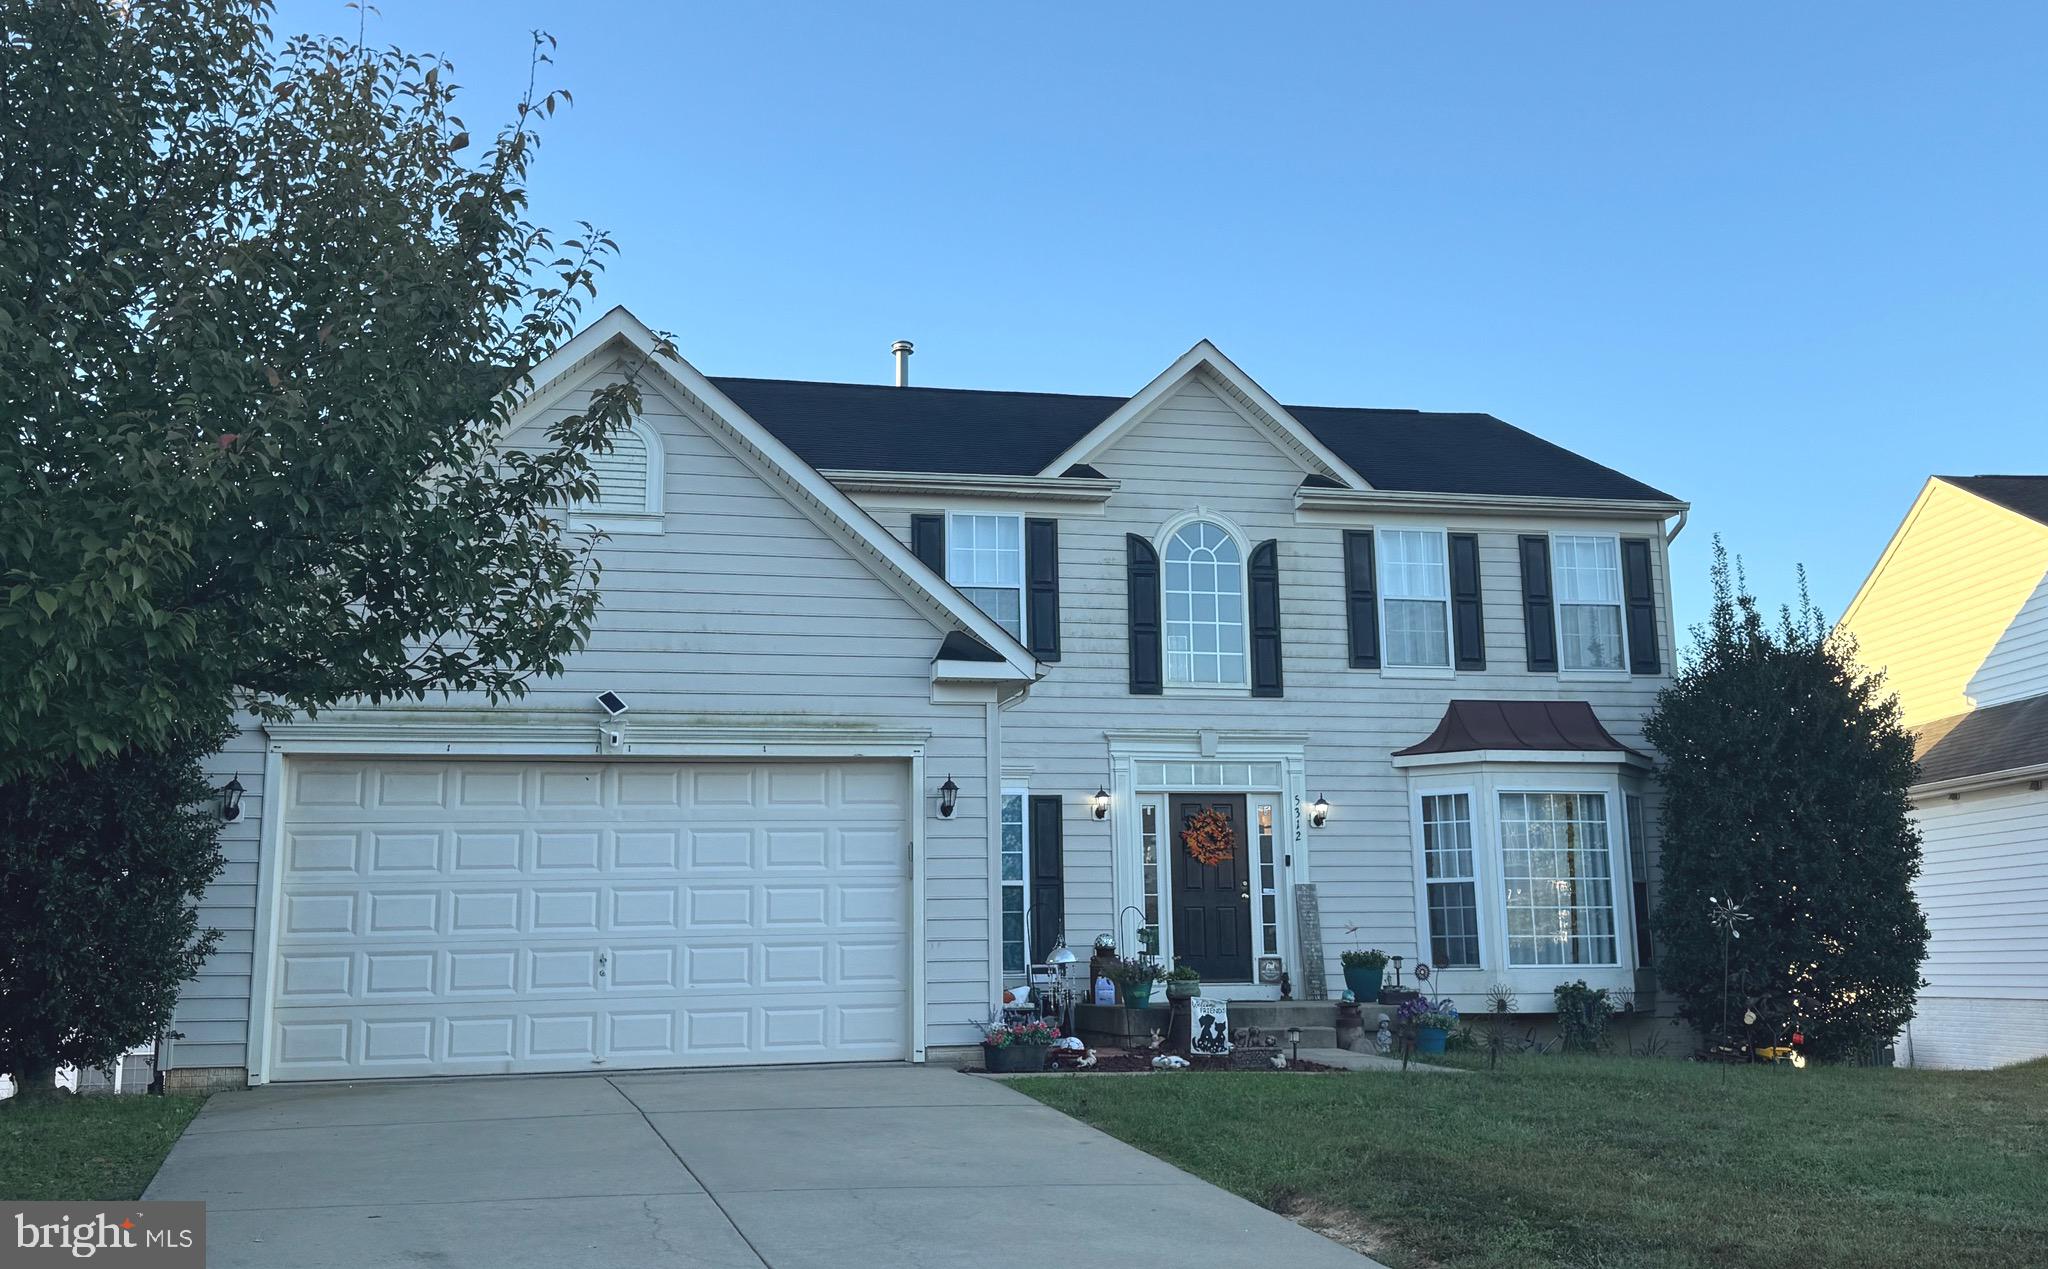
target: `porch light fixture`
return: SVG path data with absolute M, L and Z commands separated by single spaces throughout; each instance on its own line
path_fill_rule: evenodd
M 1320 795 L 1311 808 L 1310 821 L 1312 827 L 1319 828 L 1323 827 L 1329 814 L 1329 804 L 1324 796 Z
M 221 815 L 224 822 L 233 822 L 239 819 L 241 811 L 240 804 L 245 790 L 238 778 L 231 777 L 230 781 L 220 790 L 221 800 Z
M 956 806 L 959 788 L 950 775 L 939 789 L 939 812 L 942 818 L 950 818 Z
M 1105 788 L 1098 788 L 1092 799 L 1093 816 L 1098 820 L 1105 819 L 1108 813 L 1110 804 L 1110 795 Z

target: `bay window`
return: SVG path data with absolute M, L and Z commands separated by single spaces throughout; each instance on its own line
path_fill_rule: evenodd
M 1502 792 L 1498 803 L 1508 960 L 1510 966 L 1618 965 L 1614 877 L 1608 837 L 1607 800 L 1604 794 L 1571 792 Z
M 1623 589 L 1618 538 L 1586 535 L 1557 535 L 1552 538 L 1552 567 L 1557 615 L 1558 666 L 1564 670 L 1624 670 L 1627 666 L 1623 616 Z
M 1480 966 L 1479 923 L 1470 794 L 1460 793 L 1423 796 L 1421 804 L 1422 840 L 1431 961 L 1439 968 Z

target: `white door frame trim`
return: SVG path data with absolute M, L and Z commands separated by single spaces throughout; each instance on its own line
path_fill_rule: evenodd
M 609 762 L 735 758 L 800 759 L 893 759 L 905 762 L 908 780 L 906 810 L 910 832 L 910 1061 L 926 1061 L 925 851 L 923 777 L 926 730 L 762 725 L 697 726 L 656 720 L 631 726 L 630 749 L 605 749 L 602 727 L 594 723 L 510 718 L 487 722 L 392 719 L 337 717 L 266 724 L 262 825 L 260 835 L 248 1045 L 248 1081 L 251 1087 L 268 1083 L 272 1059 L 271 1022 L 282 891 L 282 844 L 287 804 L 287 758 L 302 756 L 583 759 Z
M 1146 762 L 1193 762 L 1280 763 L 1282 788 L 1219 787 L 1206 791 L 1245 795 L 1247 802 L 1246 829 L 1254 891 L 1258 890 L 1256 809 L 1262 799 L 1271 799 L 1274 809 L 1275 892 L 1280 955 L 1297 982 L 1301 980 L 1291 887 L 1310 878 L 1309 846 L 1304 813 L 1306 736 L 1293 733 L 1221 732 L 1210 730 L 1147 729 L 1107 733 L 1111 767 L 1114 929 L 1121 945 L 1125 907 L 1144 906 L 1141 803 L 1155 800 L 1160 808 L 1161 927 L 1159 956 L 1171 956 L 1170 869 L 1170 799 L 1173 794 L 1205 791 L 1191 788 L 1159 789 L 1137 785 L 1134 766 Z M 1253 983 L 1218 985 L 1221 996 L 1238 999 L 1278 999 L 1279 989 L 1256 983 L 1262 921 L 1257 902 L 1251 904 Z

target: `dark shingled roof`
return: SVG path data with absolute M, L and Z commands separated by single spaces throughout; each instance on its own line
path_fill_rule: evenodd
M 946 633 L 934 660 L 942 659 L 975 662 L 998 662 L 1002 660 L 1002 656 L 976 637 L 964 631 L 955 630 Z
M 1014 476 L 1036 474 L 1126 402 L 1118 397 L 717 377 L 711 381 L 814 468 Z M 1377 490 L 1636 500 L 1677 501 L 1664 492 L 1485 414 L 1289 405 L 1294 417 Z
M 1422 741 L 1395 752 L 1395 757 L 1490 750 L 1572 751 L 1617 753 L 1643 757 L 1614 739 L 1600 722 L 1588 703 L 1581 701 L 1497 700 L 1453 699 L 1434 731 Z
M 1919 781 L 1924 784 L 2048 765 L 2048 693 L 1952 716 L 1922 726 L 1915 731 L 1916 756 L 1920 764 Z
M 2048 526 L 2048 475 L 1980 475 L 1976 476 L 1941 476 L 1937 478 Z

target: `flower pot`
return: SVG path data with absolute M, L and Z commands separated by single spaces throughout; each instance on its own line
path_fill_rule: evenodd
M 1184 999 L 1190 999 L 1200 994 L 1201 986 L 1200 981 L 1178 980 L 1166 980 L 1166 995 L 1169 1000 Z
M 1122 987 L 1123 1003 L 1127 1008 L 1144 1008 L 1149 1007 L 1154 983 L 1148 982 Z
M 1343 970 L 1345 982 L 1357 1001 L 1370 1003 L 1378 1000 L 1384 973 L 1384 965 L 1373 967 L 1358 965 L 1344 965 Z
M 1417 1029 L 1416 1042 L 1416 1052 L 1428 1054 L 1441 1054 L 1445 1052 L 1447 1032 L 1444 1028 L 1424 1026 Z
M 1035 1044 L 1012 1044 L 999 1047 L 984 1045 L 985 1069 L 991 1073 L 1024 1073 L 1042 1071 L 1045 1067 L 1050 1046 Z

